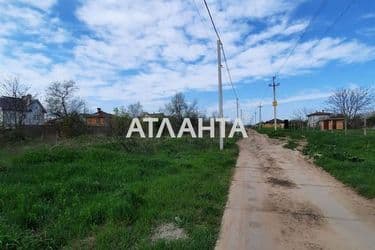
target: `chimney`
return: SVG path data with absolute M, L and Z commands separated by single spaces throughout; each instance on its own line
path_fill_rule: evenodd
M 32 99 L 32 95 L 30 94 L 29 94 L 25 96 L 22 96 L 23 101 L 25 102 L 26 106 L 29 106 L 31 103 Z
M 97 108 L 97 113 L 101 113 L 101 111 L 102 113 L 101 108 Z

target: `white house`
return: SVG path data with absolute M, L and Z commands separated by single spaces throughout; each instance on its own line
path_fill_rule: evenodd
M 44 125 L 46 111 L 40 102 L 36 99 L 32 99 L 32 95 L 28 95 L 21 98 L 7 97 L 0 97 L 0 126 L 8 128 L 14 127 L 17 125 Z
M 319 123 L 321 120 L 328 119 L 332 114 L 333 113 L 326 112 L 323 110 L 321 111 L 317 111 L 313 113 L 307 115 L 308 119 L 307 125 L 311 128 L 317 128 L 319 127 Z

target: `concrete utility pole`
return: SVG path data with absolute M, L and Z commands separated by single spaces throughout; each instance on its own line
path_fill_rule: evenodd
M 222 70 L 221 55 L 221 48 L 222 44 L 220 40 L 218 38 L 217 43 L 217 47 L 218 65 L 218 89 L 219 107 L 219 117 L 222 118 L 223 118 L 223 103 L 222 84 L 222 73 L 221 68 Z M 220 139 L 219 137 L 220 150 L 223 150 L 224 142 L 223 135 L 219 135 Z
M 236 111 L 237 117 L 238 119 L 239 117 L 239 100 L 237 96 L 236 99 L 236 109 L 237 113 Z
M 255 109 L 254 114 L 254 126 L 256 126 L 256 122 L 257 112 Z
M 262 109 L 263 105 L 262 107 L 261 102 L 259 106 L 258 105 L 259 111 L 259 128 L 261 128 L 262 119 L 261 115 L 262 115 L 261 111 L 262 113 Z
M 280 85 L 280 84 L 275 82 L 276 76 L 273 76 L 273 80 L 272 84 L 268 85 L 273 88 L 273 101 L 272 105 L 274 108 L 274 129 L 275 131 L 277 130 L 277 126 L 276 109 L 277 105 L 276 96 L 276 87 Z

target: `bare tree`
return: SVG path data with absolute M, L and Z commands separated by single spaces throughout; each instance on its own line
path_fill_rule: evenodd
M 128 114 L 126 108 L 123 106 L 118 106 L 120 107 L 115 107 L 113 110 L 113 111 L 116 117 L 117 116 L 127 116 Z
M 182 120 L 183 116 L 184 118 L 185 113 L 188 108 L 188 104 L 186 102 L 185 97 L 183 93 L 176 93 L 171 99 L 170 103 L 166 104 L 165 108 L 165 112 L 169 115 L 176 117 L 178 120 Z
M 191 118 L 199 118 L 197 117 L 201 114 L 200 113 L 198 109 L 197 101 L 195 99 L 192 103 L 187 105 L 187 108 L 185 112 L 185 116 Z
M 75 96 L 75 93 L 78 89 L 74 81 L 65 81 L 63 82 L 54 82 L 47 88 L 46 93 L 46 100 L 49 114 L 53 116 L 58 118 L 62 118 L 67 117 L 72 114 L 79 114 L 84 107 L 84 101 L 79 98 Z
M 185 117 L 193 118 L 197 118 L 199 116 L 199 112 L 197 104 L 197 101 L 195 100 L 190 104 L 187 103 L 185 97 L 183 93 L 176 93 L 171 99 L 170 103 L 166 104 L 165 106 L 165 110 L 164 110 L 167 114 L 175 117 L 180 120 Z
M 293 112 L 293 116 L 292 118 L 296 120 L 302 121 L 306 121 L 307 119 L 307 115 L 311 113 L 311 110 L 310 110 L 305 107 L 304 108 L 298 109 Z
M 354 89 L 339 89 L 334 92 L 329 98 L 327 102 L 329 109 L 338 114 L 342 114 L 345 119 L 345 132 L 347 129 L 348 124 L 352 124 L 353 120 L 359 113 L 368 110 L 374 102 L 374 94 L 372 88 L 356 88 Z
M 0 85 L 0 95 L 17 98 L 21 98 L 22 96 L 26 96 L 29 90 L 30 90 L 30 86 L 29 86 L 25 84 L 21 83 L 17 77 L 12 77 L 14 78 L 8 78 L 3 81 Z
M 141 102 L 139 102 L 132 104 L 128 105 L 127 109 L 127 113 L 128 113 L 130 117 L 139 117 L 143 115 L 141 114 L 145 113 L 143 111 L 143 106 L 139 103 Z
M 25 119 L 26 113 L 25 111 L 26 107 L 24 96 L 31 99 L 31 95 L 27 96 L 29 89 L 30 91 L 30 86 L 22 83 L 20 81 L 17 77 L 10 78 L 4 79 L 2 83 L 0 83 L 0 96 L 10 97 L 15 98 L 23 98 L 15 100 L 8 102 L 8 108 L 11 109 L 7 111 L 8 121 L 12 121 L 15 127 L 23 125 Z

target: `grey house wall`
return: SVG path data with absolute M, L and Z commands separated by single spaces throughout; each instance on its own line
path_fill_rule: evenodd
M 16 111 L 4 111 L 0 110 L 0 122 L 1 126 L 6 127 L 13 127 L 17 124 L 20 124 L 23 116 L 22 112 Z
M 2 126 L 6 128 L 13 127 L 20 124 L 23 125 L 43 125 L 45 120 L 45 115 L 43 111 L 43 108 L 36 102 L 35 102 L 29 105 L 28 112 L 15 111 L 3 110 L 0 107 L 0 126 Z
M 317 128 L 319 125 L 319 121 L 325 119 L 329 118 L 329 115 L 313 115 L 308 117 L 308 127 L 313 128 Z
M 33 102 L 29 107 L 29 113 L 28 111 L 25 115 L 24 125 L 43 125 L 45 120 L 45 115 L 42 108 L 37 102 Z

